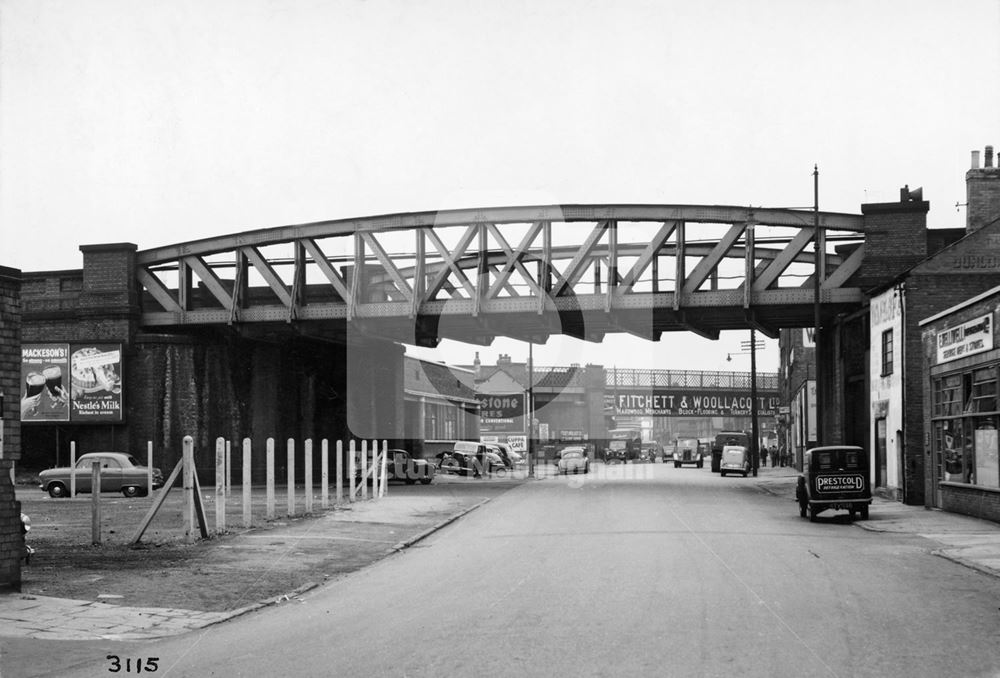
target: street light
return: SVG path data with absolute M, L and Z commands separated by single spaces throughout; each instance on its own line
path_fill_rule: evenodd
M 733 354 L 740 355 L 748 353 L 751 357 L 751 446 L 752 472 L 754 477 L 758 476 L 759 458 L 759 435 L 756 378 L 756 351 L 764 349 L 764 341 L 756 339 L 756 329 L 751 328 L 751 340 L 741 342 L 741 348 L 748 350 L 727 353 L 727 361 L 731 363 Z

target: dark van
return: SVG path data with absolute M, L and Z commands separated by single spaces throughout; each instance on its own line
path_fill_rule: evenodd
M 815 521 L 818 514 L 829 509 L 848 510 L 852 521 L 858 512 L 863 521 L 869 518 L 869 506 L 872 502 L 867 453 L 859 446 L 828 446 L 814 448 L 806 451 L 803 460 L 803 470 L 798 479 L 796 495 L 802 518 L 808 514 L 811 521 Z

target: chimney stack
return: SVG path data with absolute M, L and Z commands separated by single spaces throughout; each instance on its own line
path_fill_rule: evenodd
M 971 233 L 1000 218 L 1000 167 L 994 165 L 994 149 L 993 145 L 987 145 L 983 154 L 984 165 L 980 167 L 978 150 L 972 152 L 972 167 L 966 174 L 966 187 L 967 191 L 966 210 L 966 231 Z

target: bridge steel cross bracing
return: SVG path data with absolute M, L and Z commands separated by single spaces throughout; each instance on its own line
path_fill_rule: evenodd
M 820 275 L 820 306 L 827 315 L 858 307 L 863 292 L 851 283 L 864 258 L 863 216 L 820 212 L 816 228 L 813 211 L 754 207 L 679 205 L 554 205 L 468 209 L 388 215 L 258 229 L 137 252 L 137 279 L 143 291 L 141 325 L 150 329 L 189 326 L 236 326 L 241 332 L 279 338 L 291 332 L 339 340 L 350 330 L 412 344 L 433 346 L 443 338 L 488 345 L 497 335 L 540 342 L 557 333 L 597 342 L 610 332 L 626 332 L 655 340 L 664 332 L 691 331 L 715 339 L 721 330 L 755 328 L 775 337 L 779 328 L 812 326 L 816 300 L 812 276 Z

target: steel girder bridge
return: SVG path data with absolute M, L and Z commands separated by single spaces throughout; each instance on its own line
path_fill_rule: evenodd
M 689 331 L 715 339 L 721 330 L 755 328 L 774 338 L 780 328 L 813 326 L 817 307 L 824 316 L 858 308 L 863 291 L 851 282 L 865 255 L 862 215 L 759 207 L 624 204 L 501 207 L 398 214 L 267 228 L 138 251 L 135 270 L 142 294 L 141 325 L 148 330 L 230 326 L 250 336 L 280 340 L 293 333 L 342 342 L 350 333 L 433 347 L 443 338 L 486 345 L 499 335 L 541 343 L 554 333 L 598 342 L 608 333 L 625 332 L 657 341 L 663 332 Z

